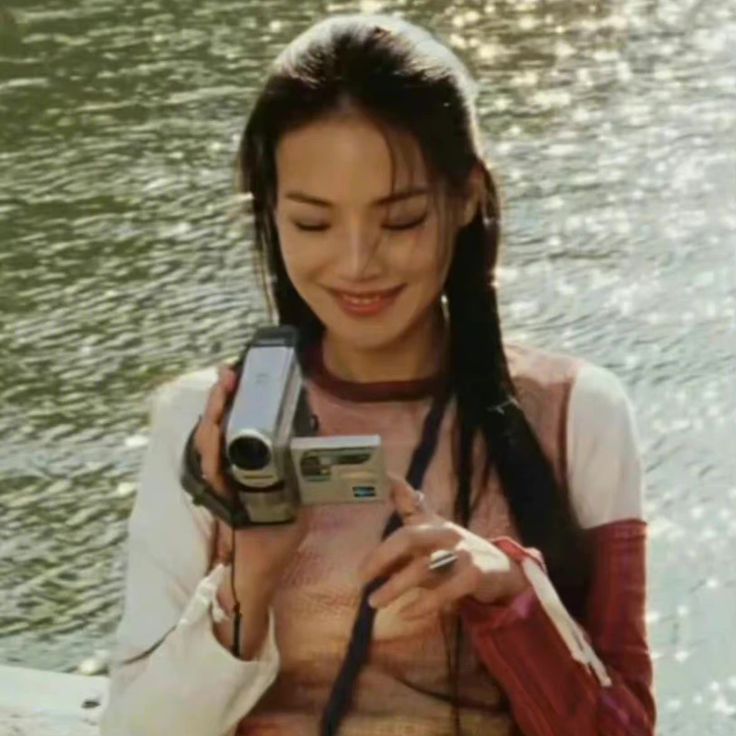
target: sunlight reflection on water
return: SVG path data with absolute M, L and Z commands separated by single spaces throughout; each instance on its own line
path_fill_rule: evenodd
M 84 0 L 73 7 L 40 1 L 0 21 L 0 234 L 0 338 L 4 347 L 0 374 L 2 510 L 0 578 L 5 595 L 0 621 L 4 661 L 71 670 L 87 653 L 106 643 L 119 615 L 123 539 L 146 433 L 145 400 L 151 389 L 166 378 L 230 355 L 263 312 L 240 227 L 229 220 L 233 207 L 232 154 L 248 106 L 265 64 L 295 32 L 317 17 L 316 3 L 166 3 L 154 0 L 143 6 Z M 479 102 L 491 160 L 500 179 L 506 216 L 506 242 L 499 277 L 507 335 L 582 355 L 615 371 L 626 384 L 637 412 L 647 475 L 647 509 L 651 535 L 649 628 L 656 659 L 662 734 L 732 734 L 736 715 L 736 653 L 730 628 L 736 617 L 736 581 L 731 560 L 736 538 L 736 471 L 732 435 L 736 410 L 734 367 L 736 309 L 735 238 L 736 8 L 732 3 L 641 0 L 598 2 L 362 2 L 363 10 L 397 10 L 436 29 L 465 57 L 480 81 Z M 356 10 L 356 3 L 332 3 L 330 11 Z

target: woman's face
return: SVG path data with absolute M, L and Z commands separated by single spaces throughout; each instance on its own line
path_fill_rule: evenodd
M 440 234 L 438 205 L 445 197 L 433 199 L 418 146 L 409 135 L 400 135 L 401 150 L 397 152 L 395 163 L 395 184 L 391 198 L 391 156 L 382 133 L 368 119 L 353 112 L 328 117 L 286 134 L 277 145 L 276 156 L 278 187 L 275 218 L 287 273 L 299 294 L 322 322 L 332 338 L 359 349 L 384 348 L 401 341 L 433 319 L 450 263 L 455 231 L 472 217 L 475 208 L 468 204 L 456 226 L 447 228 L 444 239 Z M 452 217 L 452 210 L 446 210 L 442 218 Z

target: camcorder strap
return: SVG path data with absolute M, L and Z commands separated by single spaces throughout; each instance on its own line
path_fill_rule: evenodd
M 367 659 L 372 637 L 376 610 L 368 604 L 368 597 L 387 580 L 386 576 L 372 581 L 364 588 L 350 639 L 344 659 L 323 712 L 319 736 L 335 736 L 343 719 L 351 706 L 352 695 L 357 678 L 363 665 Z M 420 489 L 437 444 L 441 422 L 451 393 L 448 387 L 435 398 L 424 420 L 421 437 L 413 453 L 406 478 L 408 483 L 415 489 Z M 401 518 L 395 511 L 389 518 L 382 534 L 382 541 L 402 526 Z

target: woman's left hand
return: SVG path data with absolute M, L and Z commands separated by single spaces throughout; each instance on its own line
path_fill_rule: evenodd
M 403 618 L 415 618 L 446 609 L 465 596 L 470 596 L 483 603 L 505 603 L 529 586 L 520 566 L 489 541 L 442 517 L 429 508 L 423 495 L 398 476 L 390 475 L 392 500 L 397 512 L 402 518 L 404 525 L 384 540 L 364 561 L 360 570 L 363 584 L 379 577 L 389 577 L 369 598 L 370 605 L 381 609 L 413 588 L 424 588 L 423 594 L 400 611 Z M 429 568 L 431 554 L 440 550 L 453 551 L 458 558 L 447 571 L 434 571 Z

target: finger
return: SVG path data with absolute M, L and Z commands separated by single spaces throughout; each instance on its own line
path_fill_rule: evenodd
M 218 365 L 217 371 L 218 377 L 218 382 L 222 383 L 228 392 L 232 391 L 235 387 L 237 383 L 237 375 L 234 369 L 232 369 L 226 362 Z
M 453 548 L 460 538 L 457 533 L 450 525 L 428 524 L 402 527 L 389 536 L 370 553 L 360 568 L 360 577 L 365 583 L 388 573 L 403 561 L 433 550 L 443 548 Z
M 204 411 L 201 418 L 214 424 L 219 424 L 226 404 L 227 396 L 223 386 L 218 382 L 213 385 L 209 391 Z
M 427 590 L 417 599 L 400 610 L 400 617 L 407 619 L 413 619 L 422 617 L 434 612 L 438 612 L 470 593 L 473 589 L 474 574 L 471 566 L 466 564 L 460 567 L 457 572 L 447 578 L 431 590 Z
M 392 502 L 396 511 L 405 524 L 420 523 L 431 516 L 431 512 L 427 506 L 424 494 L 416 490 L 403 478 L 393 473 L 388 473 L 391 486 L 390 493 Z
M 436 575 L 432 575 L 428 569 L 430 554 L 423 554 L 413 560 L 395 573 L 369 597 L 368 602 L 373 608 L 381 608 L 388 605 L 409 590 L 430 582 L 431 578 L 436 578 Z
M 227 376 L 233 372 L 222 364 L 218 368 L 218 380 L 210 387 L 204 412 L 200 417 L 195 434 L 195 444 L 202 455 L 201 440 L 206 434 L 214 430 L 220 431 L 220 424 L 228 396 L 228 390 L 232 380 Z
M 438 549 L 415 558 L 408 564 L 394 572 L 385 584 L 372 593 L 369 599 L 369 604 L 378 609 L 389 604 L 411 589 L 416 587 L 433 588 L 445 582 L 450 575 L 461 573 L 463 567 L 469 564 L 470 558 L 464 550 L 456 550 Z M 432 563 L 441 557 L 446 557 L 451 554 L 454 558 L 451 566 L 433 567 Z
M 216 522 L 215 535 L 216 533 L 216 545 L 215 560 L 224 563 L 230 562 L 232 554 L 232 529 L 228 527 L 225 523 L 218 519 Z
M 200 453 L 202 474 L 208 483 L 217 491 L 225 496 L 229 495 L 227 482 L 222 472 L 221 445 L 221 433 L 218 427 L 208 422 L 200 428 L 197 446 Z
M 218 367 L 218 380 L 210 390 L 204 414 L 204 418 L 215 424 L 219 425 L 221 421 L 230 396 L 235 386 L 235 373 L 226 366 L 222 365 Z

